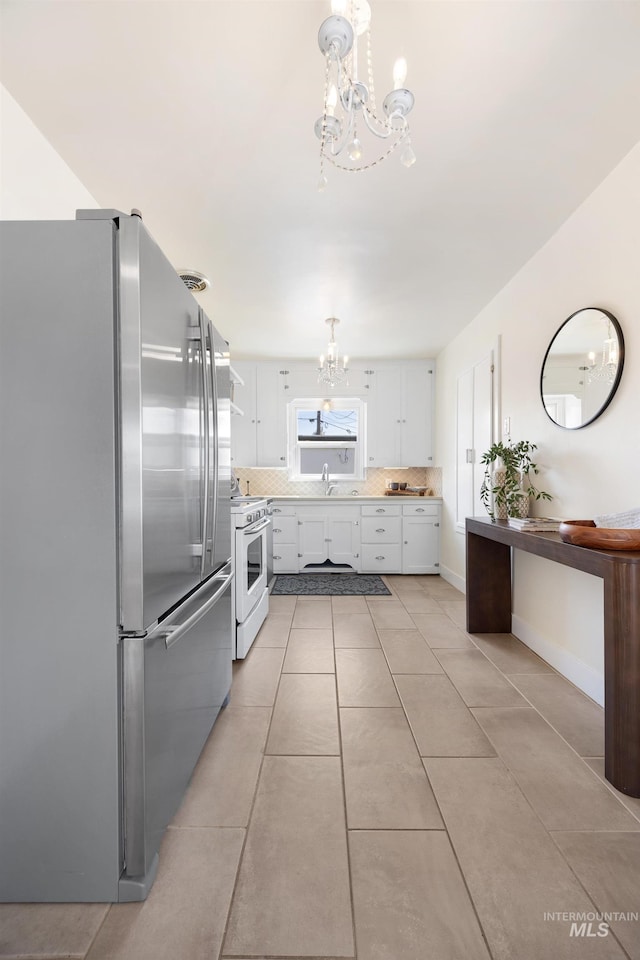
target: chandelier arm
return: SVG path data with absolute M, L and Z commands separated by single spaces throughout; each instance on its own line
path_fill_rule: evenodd
M 389 125 L 385 124 L 382 128 L 385 132 L 382 132 L 374 126 L 374 122 L 383 125 L 384 122 L 379 119 L 375 114 L 370 114 L 370 112 L 365 105 L 363 109 L 363 116 L 367 127 L 372 134 L 381 139 L 386 139 L 393 134 L 393 130 Z M 405 130 L 401 131 L 404 135 Z
M 342 132 L 342 136 L 340 141 L 334 141 L 331 145 L 331 155 L 336 156 L 340 154 L 350 140 L 354 125 L 354 112 L 351 111 L 347 114 L 348 118 L 348 123 L 344 124 L 344 128 Z M 327 159 L 331 159 L 330 155 Z

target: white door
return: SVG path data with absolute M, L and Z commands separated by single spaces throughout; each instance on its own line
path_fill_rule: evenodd
M 484 474 L 484 467 L 480 462 L 483 454 L 493 443 L 496 398 L 494 387 L 494 352 L 492 351 L 458 378 L 456 420 L 456 525 L 463 531 L 466 517 L 487 515 L 480 499 L 480 490 Z

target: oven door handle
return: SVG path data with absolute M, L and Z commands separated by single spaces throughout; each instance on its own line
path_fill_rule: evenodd
M 267 517 L 258 524 L 250 527 L 245 530 L 244 533 L 245 536 L 249 536 L 254 534 L 260 531 L 270 524 L 271 520 Z

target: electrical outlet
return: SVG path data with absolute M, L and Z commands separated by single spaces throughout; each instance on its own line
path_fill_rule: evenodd
M 503 422 L 503 436 L 509 436 L 511 431 L 511 424 L 510 417 L 504 417 Z

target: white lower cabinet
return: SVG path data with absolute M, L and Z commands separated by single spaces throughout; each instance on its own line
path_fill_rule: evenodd
M 287 514 L 282 514 L 282 507 L 272 514 L 273 538 L 273 567 L 274 573 L 296 573 L 298 569 L 298 526 L 294 508 L 286 508 Z
M 357 510 L 343 510 L 338 507 L 329 515 L 323 510 L 301 512 L 298 517 L 298 558 L 299 570 L 303 570 L 306 566 L 323 564 L 328 560 L 335 564 L 347 565 L 360 572 L 360 558 L 359 515 Z
M 399 505 L 391 504 L 383 506 L 375 505 L 362 507 L 361 536 L 362 572 L 399 573 L 402 565 L 402 519 Z
M 402 565 L 401 572 L 408 575 L 427 574 L 439 574 L 440 519 L 441 509 L 439 504 L 412 504 L 403 505 L 402 528 Z
M 382 499 L 359 505 L 336 501 L 328 505 L 325 501 L 290 503 L 274 500 L 273 508 L 274 573 L 295 573 L 323 564 L 328 560 L 336 564 L 347 565 L 357 572 L 391 574 L 439 574 L 439 541 L 441 505 L 422 498 L 403 504 Z

